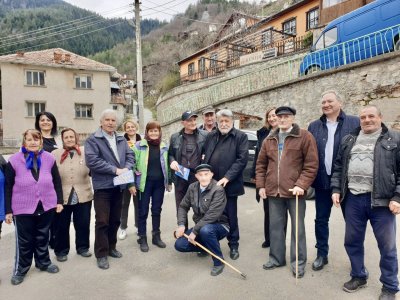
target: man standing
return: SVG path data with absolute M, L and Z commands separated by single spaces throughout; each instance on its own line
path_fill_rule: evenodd
M 338 207 L 343 199 L 345 199 L 346 224 L 345 237 L 345 248 L 351 263 L 351 280 L 343 284 L 343 289 L 347 292 L 354 292 L 367 285 L 368 273 L 364 264 L 364 242 L 368 220 L 370 221 L 380 252 L 380 263 L 381 275 L 380 280 L 383 285 L 379 299 L 395 299 L 395 294 L 399 291 L 397 251 L 396 246 L 396 215 L 400 214 L 400 133 L 388 129 L 382 122 L 382 114 L 376 106 L 370 105 L 361 109 L 360 114 L 361 127 L 345 137 L 340 146 L 337 158 L 335 162 L 331 182 L 333 204 Z
M 102 269 L 109 269 L 108 256 L 119 258 L 123 255 L 116 249 L 117 237 L 117 233 L 120 223 L 122 200 L 122 186 L 114 186 L 113 179 L 117 176 L 132 169 L 135 163 L 133 151 L 129 148 L 125 138 L 122 136 L 116 136 L 117 120 L 116 111 L 107 109 L 101 113 L 100 121 L 101 127 L 87 139 L 85 145 L 85 153 L 86 163 L 91 172 L 94 193 L 95 225 L 95 242 L 94 249 L 98 267 Z M 137 190 L 134 187 L 130 188 L 131 193 L 135 194 Z
M 195 169 L 198 182 L 191 184 L 187 192 L 180 205 L 178 212 L 178 227 L 176 231 L 177 240 L 175 244 L 176 250 L 182 252 L 198 252 L 202 250 L 194 245 L 197 241 L 219 257 L 223 259 L 222 253 L 219 242 L 222 239 L 229 233 L 228 220 L 227 216 L 223 214 L 226 203 L 226 198 L 224 188 L 218 185 L 216 181 L 212 178 L 213 174 L 210 165 L 202 164 Z M 216 276 L 222 273 L 224 266 L 218 259 L 213 258 L 214 265 L 211 271 L 211 276 Z M 196 225 L 185 232 L 185 226 L 190 208 L 193 210 L 193 219 Z M 188 239 L 182 235 L 185 233 L 188 235 Z
M 295 229 L 296 219 L 296 202 L 293 195 L 303 196 L 315 178 L 318 168 L 318 154 L 315 140 L 309 132 L 300 128 L 294 121 L 296 110 L 290 107 L 283 106 L 276 109 L 275 113 L 278 118 L 279 129 L 272 132 L 263 142 L 256 165 L 256 187 L 260 189 L 259 194 L 262 199 L 269 198 L 270 224 L 270 244 L 269 261 L 263 265 L 264 269 L 269 270 L 286 265 L 286 247 L 285 243 L 286 235 L 285 229 L 287 222 L 286 217 L 289 210 L 292 226 L 290 256 L 290 263 L 292 272 L 295 277 L 296 263 Z M 307 257 L 306 238 L 304 219 L 305 217 L 306 203 L 305 199 L 300 199 L 298 205 L 298 279 L 304 276 Z
M 323 115 L 319 119 L 314 121 L 309 125 L 308 130 L 314 137 L 317 144 L 319 160 L 319 167 L 317 176 L 312 186 L 315 188 L 315 206 L 316 210 L 315 229 L 317 256 L 311 267 L 315 271 L 321 270 L 328 262 L 328 255 L 329 247 L 328 243 L 329 235 L 329 221 L 332 205 L 331 196 L 330 181 L 332 170 L 332 165 L 335 160 L 341 139 L 359 126 L 359 119 L 355 116 L 346 115 L 342 109 L 343 99 L 335 90 L 327 90 L 322 95 L 321 106 Z
M 191 111 L 185 111 L 182 115 L 181 121 L 183 128 L 178 132 L 171 136 L 168 153 L 169 157 L 170 167 L 173 172 L 179 171 L 179 165 L 189 169 L 190 171 L 188 181 L 174 174 L 173 179 L 175 190 L 176 210 L 178 211 L 179 206 L 188 189 L 190 184 L 196 181 L 194 169 L 200 164 L 205 140 L 207 135 L 206 131 L 198 129 L 196 125 L 197 114 Z M 187 229 L 188 224 L 185 224 Z
M 210 132 L 217 129 L 217 125 L 216 121 L 215 110 L 210 106 L 209 106 L 205 108 L 202 113 L 203 117 L 203 124 L 199 126 L 199 129 L 206 130 L 204 131 Z
M 244 194 L 243 179 L 243 171 L 248 161 L 248 139 L 246 134 L 233 127 L 233 113 L 227 109 L 222 109 L 217 114 L 218 129 L 208 134 L 204 147 L 205 150 L 203 162 L 210 165 L 214 173 L 214 179 L 218 180 L 217 184 L 225 187 L 227 201 L 225 213 L 228 217 L 230 230 L 227 237 L 230 250 L 230 257 L 234 260 L 238 259 L 239 255 L 239 230 L 237 212 L 237 201 L 239 196 Z

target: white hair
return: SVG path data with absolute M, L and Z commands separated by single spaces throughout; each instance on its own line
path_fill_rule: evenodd
M 216 115 L 218 119 L 219 118 L 223 116 L 232 119 L 234 118 L 234 116 L 231 110 L 227 109 L 223 109 L 219 111 L 218 111 Z
M 103 121 L 104 120 L 106 116 L 113 115 L 115 118 L 117 122 L 118 123 L 119 123 L 118 120 L 117 112 L 115 110 L 111 109 L 106 109 L 103 111 L 102 112 L 100 116 L 100 121 Z

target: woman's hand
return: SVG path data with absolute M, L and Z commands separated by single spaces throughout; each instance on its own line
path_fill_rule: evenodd
M 11 224 L 13 220 L 13 216 L 12 213 L 10 213 L 6 214 L 6 216 L 5 223 L 10 224 Z
M 133 186 L 129 188 L 129 191 L 131 195 L 136 196 L 137 192 L 136 188 L 137 187 Z
M 63 205 L 61 204 L 57 204 L 56 209 L 56 213 L 61 213 L 61 212 L 63 209 Z

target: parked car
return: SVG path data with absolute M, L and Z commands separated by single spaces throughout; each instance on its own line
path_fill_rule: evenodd
M 362 7 L 340 17 L 334 20 L 327 25 L 311 48 L 311 52 L 305 56 L 300 66 L 300 75 L 305 75 L 316 72 L 320 70 L 326 70 L 370 58 L 381 54 L 400 50 L 400 0 L 376 0 Z
M 255 151 L 257 143 L 257 138 L 256 131 L 245 130 L 241 130 L 247 135 L 249 148 L 248 150 L 249 154 L 249 158 L 247 164 L 243 173 L 243 178 L 245 183 L 249 183 L 254 184 L 251 180 L 251 172 L 255 155 Z

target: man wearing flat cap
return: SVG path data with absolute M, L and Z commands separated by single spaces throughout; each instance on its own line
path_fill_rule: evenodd
M 181 123 L 183 127 L 180 131 L 172 135 L 170 139 L 170 144 L 168 153 L 169 157 L 170 167 L 173 172 L 173 180 L 175 187 L 175 192 L 176 208 L 177 210 L 190 184 L 196 181 L 195 175 L 195 168 L 200 164 L 205 140 L 207 135 L 206 131 L 199 129 L 197 129 L 196 122 L 198 115 L 191 111 L 184 111 L 181 118 Z M 179 172 L 179 165 L 189 169 L 190 171 L 188 180 L 176 176 L 174 172 Z
M 216 120 L 215 109 L 211 106 L 207 106 L 202 112 L 203 120 L 203 124 L 199 126 L 199 129 L 206 130 L 204 131 L 210 132 L 217 129 L 217 125 Z
M 178 239 L 175 244 L 176 250 L 182 252 L 198 252 L 202 253 L 200 248 L 194 245 L 195 240 L 200 243 L 213 253 L 222 258 L 223 258 L 219 242 L 222 239 L 226 237 L 229 231 L 228 219 L 224 212 L 226 202 L 226 198 L 224 188 L 218 184 L 216 180 L 212 179 L 213 173 L 210 165 L 206 164 L 201 164 L 195 169 L 197 182 L 191 184 L 178 209 L 178 227 L 175 234 Z M 211 276 L 216 276 L 222 273 L 224 266 L 218 259 L 212 258 L 214 263 L 211 272 Z M 193 221 L 196 223 L 194 227 L 185 231 L 185 224 L 187 224 L 188 213 L 191 207 L 193 211 Z M 188 235 L 188 239 L 182 235 L 185 233 Z
M 260 198 L 269 198 L 270 222 L 270 244 L 269 261 L 263 265 L 264 269 L 269 270 L 286 265 L 286 258 L 285 231 L 287 211 L 289 211 L 292 226 L 290 254 L 290 265 L 293 275 L 295 275 L 296 265 L 295 232 L 296 228 L 296 206 L 295 195 L 297 194 L 301 197 L 299 201 L 298 214 L 298 278 L 304 277 L 307 254 L 305 228 L 304 223 L 306 203 L 303 197 L 315 178 L 318 170 L 318 154 L 315 139 L 308 131 L 301 129 L 294 122 L 296 109 L 286 106 L 280 106 L 275 112 L 278 118 L 278 129 L 271 132 L 262 144 L 256 165 L 256 186 L 259 190 Z

